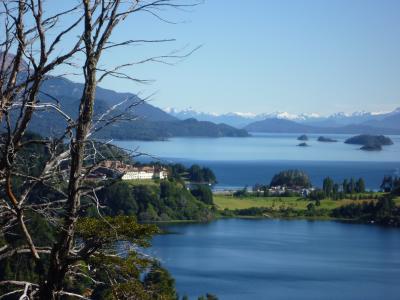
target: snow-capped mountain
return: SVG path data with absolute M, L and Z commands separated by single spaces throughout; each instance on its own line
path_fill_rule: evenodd
M 262 116 L 264 120 L 266 118 L 270 119 L 272 118 L 289 120 L 293 121 L 302 122 L 304 121 L 317 119 L 321 117 L 320 115 L 316 113 L 306 114 L 305 113 L 299 114 L 293 114 L 286 112 L 274 112 L 272 113 L 266 113 L 259 115 Z
M 220 114 L 216 113 L 201 112 L 197 111 L 192 108 L 181 110 L 173 108 L 167 108 L 163 110 L 179 119 L 183 119 L 194 118 L 203 121 L 210 121 L 216 123 L 223 123 L 240 128 L 242 128 L 253 122 L 269 119 L 280 119 L 293 121 L 298 123 L 320 127 L 339 127 L 344 126 L 378 122 L 382 123 L 387 117 L 400 115 L 400 107 L 390 112 L 373 112 L 359 111 L 351 113 L 338 112 L 327 116 L 320 115 L 316 113 L 304 114 L 306 113 L 296 114 L 285 112 L 256 113 L 246 112 L 232 112 Z
M 197 111 L 191 108 L 180 110 L 173 108 L 167 108 L 163 110 L 178 119 L 182 119 L 194 118 L 198 120 L 204 121 L 208 121 L 216 123 L 223 123 L 239 128 L 241 128 L 252 122 L 259 120 L 265 119 L 267 117 L 265 116 L 252 113 L 233 112 L 222 114 L 215 113 L 201 112 Z

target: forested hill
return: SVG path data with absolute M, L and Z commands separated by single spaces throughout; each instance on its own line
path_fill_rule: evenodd
M 176 136 L 224 137 L 224 136 L 237 137 L 249 136 L 246 130 L 238 129 L 225 124 L 215 124 L 211 122 L 198 121 L 193 119 L 185 120 L 181 121 L 158 108 L 142 100 L 134 94 L 128 93 L 119 93 L 111 90 L 98 87 L 96 90 L 95 115 L 95 120 L 113 106 L 123 102 L 123 104 L 116 107 L 110 116 L 116 116 L 124 112 L 123 121 L 117 122 L 108 126 L 97 133 L 97 137 L 105 138 L 124 139 L 155 140 L 161 140 Z M 72 118 L 76 118 L 78 112 L 80 97 L 82 93 L 83 85 L 61 77 L 48 77 L 41 87 L 40 98 L 41 102 L 52 102 L 56 104 Z M 62 133 L 65 129 L 66 123 L 64 118 L 59 114 L 51 110 L 36 112 L 30 125 L 29 130 L 46 136 L 56 133 Z M 134 119 L 134 121 L 129 121 L 126 119 Z M 133 109 L 128 110 L 129 105 Z M 17 112 L 13 115 L 17 117 Z
M 242 137 L 250 136 L 249 135 L 246 130 L 235 128 L 225 124 L 215 124 L 211 122 L 203 121 L 198 121 L 195 119 L 189 119 L 181 121 L 162 121 L 156 122 L 152 121 L 140 120 L 127 123 L 128 122 L 122 122 L 113 126 L 109 127 L 98 134 L 97 137 L 102 138 L 112 137 L 118 139 L 162 140 L 172 137 Z

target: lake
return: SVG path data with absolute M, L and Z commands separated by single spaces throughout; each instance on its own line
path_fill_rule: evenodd
M 348 224 L 330 221 L 280 220 L 257 220 L 225 219 L 205 224 L 182 224 L 165 226 L 172 233 L 155 237 L 150 252 L 161 260 L 176 280 L 177 288 L 181 296 L 185 294 L 194 300 L 199 295 L 209 292 L 215 294 L 221 299 L 345 299 L 353 300 L 384 299 L 399 299 L 400 291 L 400 230 L 370 225 Z
M 115 144 L 130 150 L 137 149 L 141 152 L 152 155 L 152 157 L 142 157 L 143 160 L 161 159 L 167 163 L 174 163 L 178 162 L 188 165 L 196 163 L 212 168 L 216 174 L 218 181 L 216 189 L 233 189 L 241 188 L 246 185 L 252 186 L 256 183 L 269 183 L 273 175 L 282 170 L 295 168 L 304 170 L 308 173 L 314 185 L 321 186 L 324 177 L 329 176 L 340 183 L 343 179 L 352 177 L 365 179 L 367 188 L 372 189 L 378 189 L 384 175 L 400 176 L 400 136 L 390 136 L 395 145 L 385 146 L 382 151 L 370 152 L 359 150 L 360 146 L 344 144 L 345 140 L 352 135 L 334 134 L 323 134 L 325 136 L 339 141 L 335 143 L 317 142 L 318 134 L 309 134 L 309 147 L 297 147 L 298 142 L 298 134 L 253 134 L 253 136 L 244 138 L 172 138 L 167 141 L 116 141 Z

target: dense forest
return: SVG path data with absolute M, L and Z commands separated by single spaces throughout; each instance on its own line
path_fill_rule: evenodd
M 162 164 L 158 162 L 154 162 L 149 164 L 162 166 L 168 170 L 169 177 L 168 180 L 133 181 L 126 181 L 116 180 L 108 181 L 106 185 L 98 194 L 99 199 L 107 208 L 107 214 L 112 215 L 132 215 L 137 217 L 141 221 L 159 221 L 186 220 L 207 221 L 214 218 L 213 196 L 209 184 L 214 184 L 217 180 L 212 170 L 206 167 L 202 167 L 196 164 L 189 167 L 179 164 Z
M 331 214 L 333 217 L 338 218 L 356 220 L 363 222 L 380 224 L 387 226 L 400 227 L 400 208 L 396 206 L 395 202 L 394 202 L 392 197 L 383 197 L 376 201 L 364 202 L 360 204 L 354 203 L 334 209 Z
M 209 188 L 195 189 L 191 192 L 181 183 L 173 179 L 171 180 L 162 180 L 161 182 L 139 183 L 124 181 L 117 181 L 108 183 L 98 194 L 100 200 L 107 208 L 106 213 L 111 216 L 122 215 L 137 216 L 139 221 L 158 221 L 187 220 L 206 221 L 211 220 L 214 216 L 212 205 L 213 205 L 211 192 Z

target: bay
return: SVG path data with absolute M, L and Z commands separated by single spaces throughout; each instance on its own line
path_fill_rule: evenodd
M 400 230 L 370 225 L 350 224 L 331 221 L 222 219 L 207 224 L 176 224 L 163 226 L 170 234 L 155 236 L 149 253 L 159 259 L 176 280 L 177 289 L 181 296 L 187 294 L 192 300 L 206 293 L 216 294 L 221 299 L 367 299 L 397 299 L 400 292 Z M 139 141 L 117 141 L 117 146 L 150 154 L 141 160 L 148 161 L 158 159 L 166 163 L 198 164 L 212 168 L 218 179 L 217 189 L 237 188 L 258 183 L 268 183 L 274 174 L 284 169 L 301 169 L 308 173 L 314 185 L 320 186 L 324 177 L 329 176 L 339 182 L 347 177 L 364 178 L 368 189 L 378 189 L 384 175 L 400 176 L 400 136 L 391 136 L 395 145 L 385 146 L 381 152 L 366 152 L 359 150 L 359 146 L 343 144 L 350 135 L 323 135 L 339 141 L 335 143 L 322 143 L 317 141 L 318 135 L 309 135 L 308 147 L 298 147 L 297 134 L 258 134 L 247 138 L 172 138 L 168 141 L 143 142 Z
M 160 259 L 176 280 L 177 288 L 181 296 L 187 294 L 192 300 L 207 292 L 215 294 L 221 299 L 361 299 L 397 299 L 400 294 L 400 230 L 370 225 L 348 224 L 330 221 L 282 220 L 256 220 L 226 219 L 204 224 L 179 224 L 164 226 L 173 233 L 154 237 L 151 254 Z

